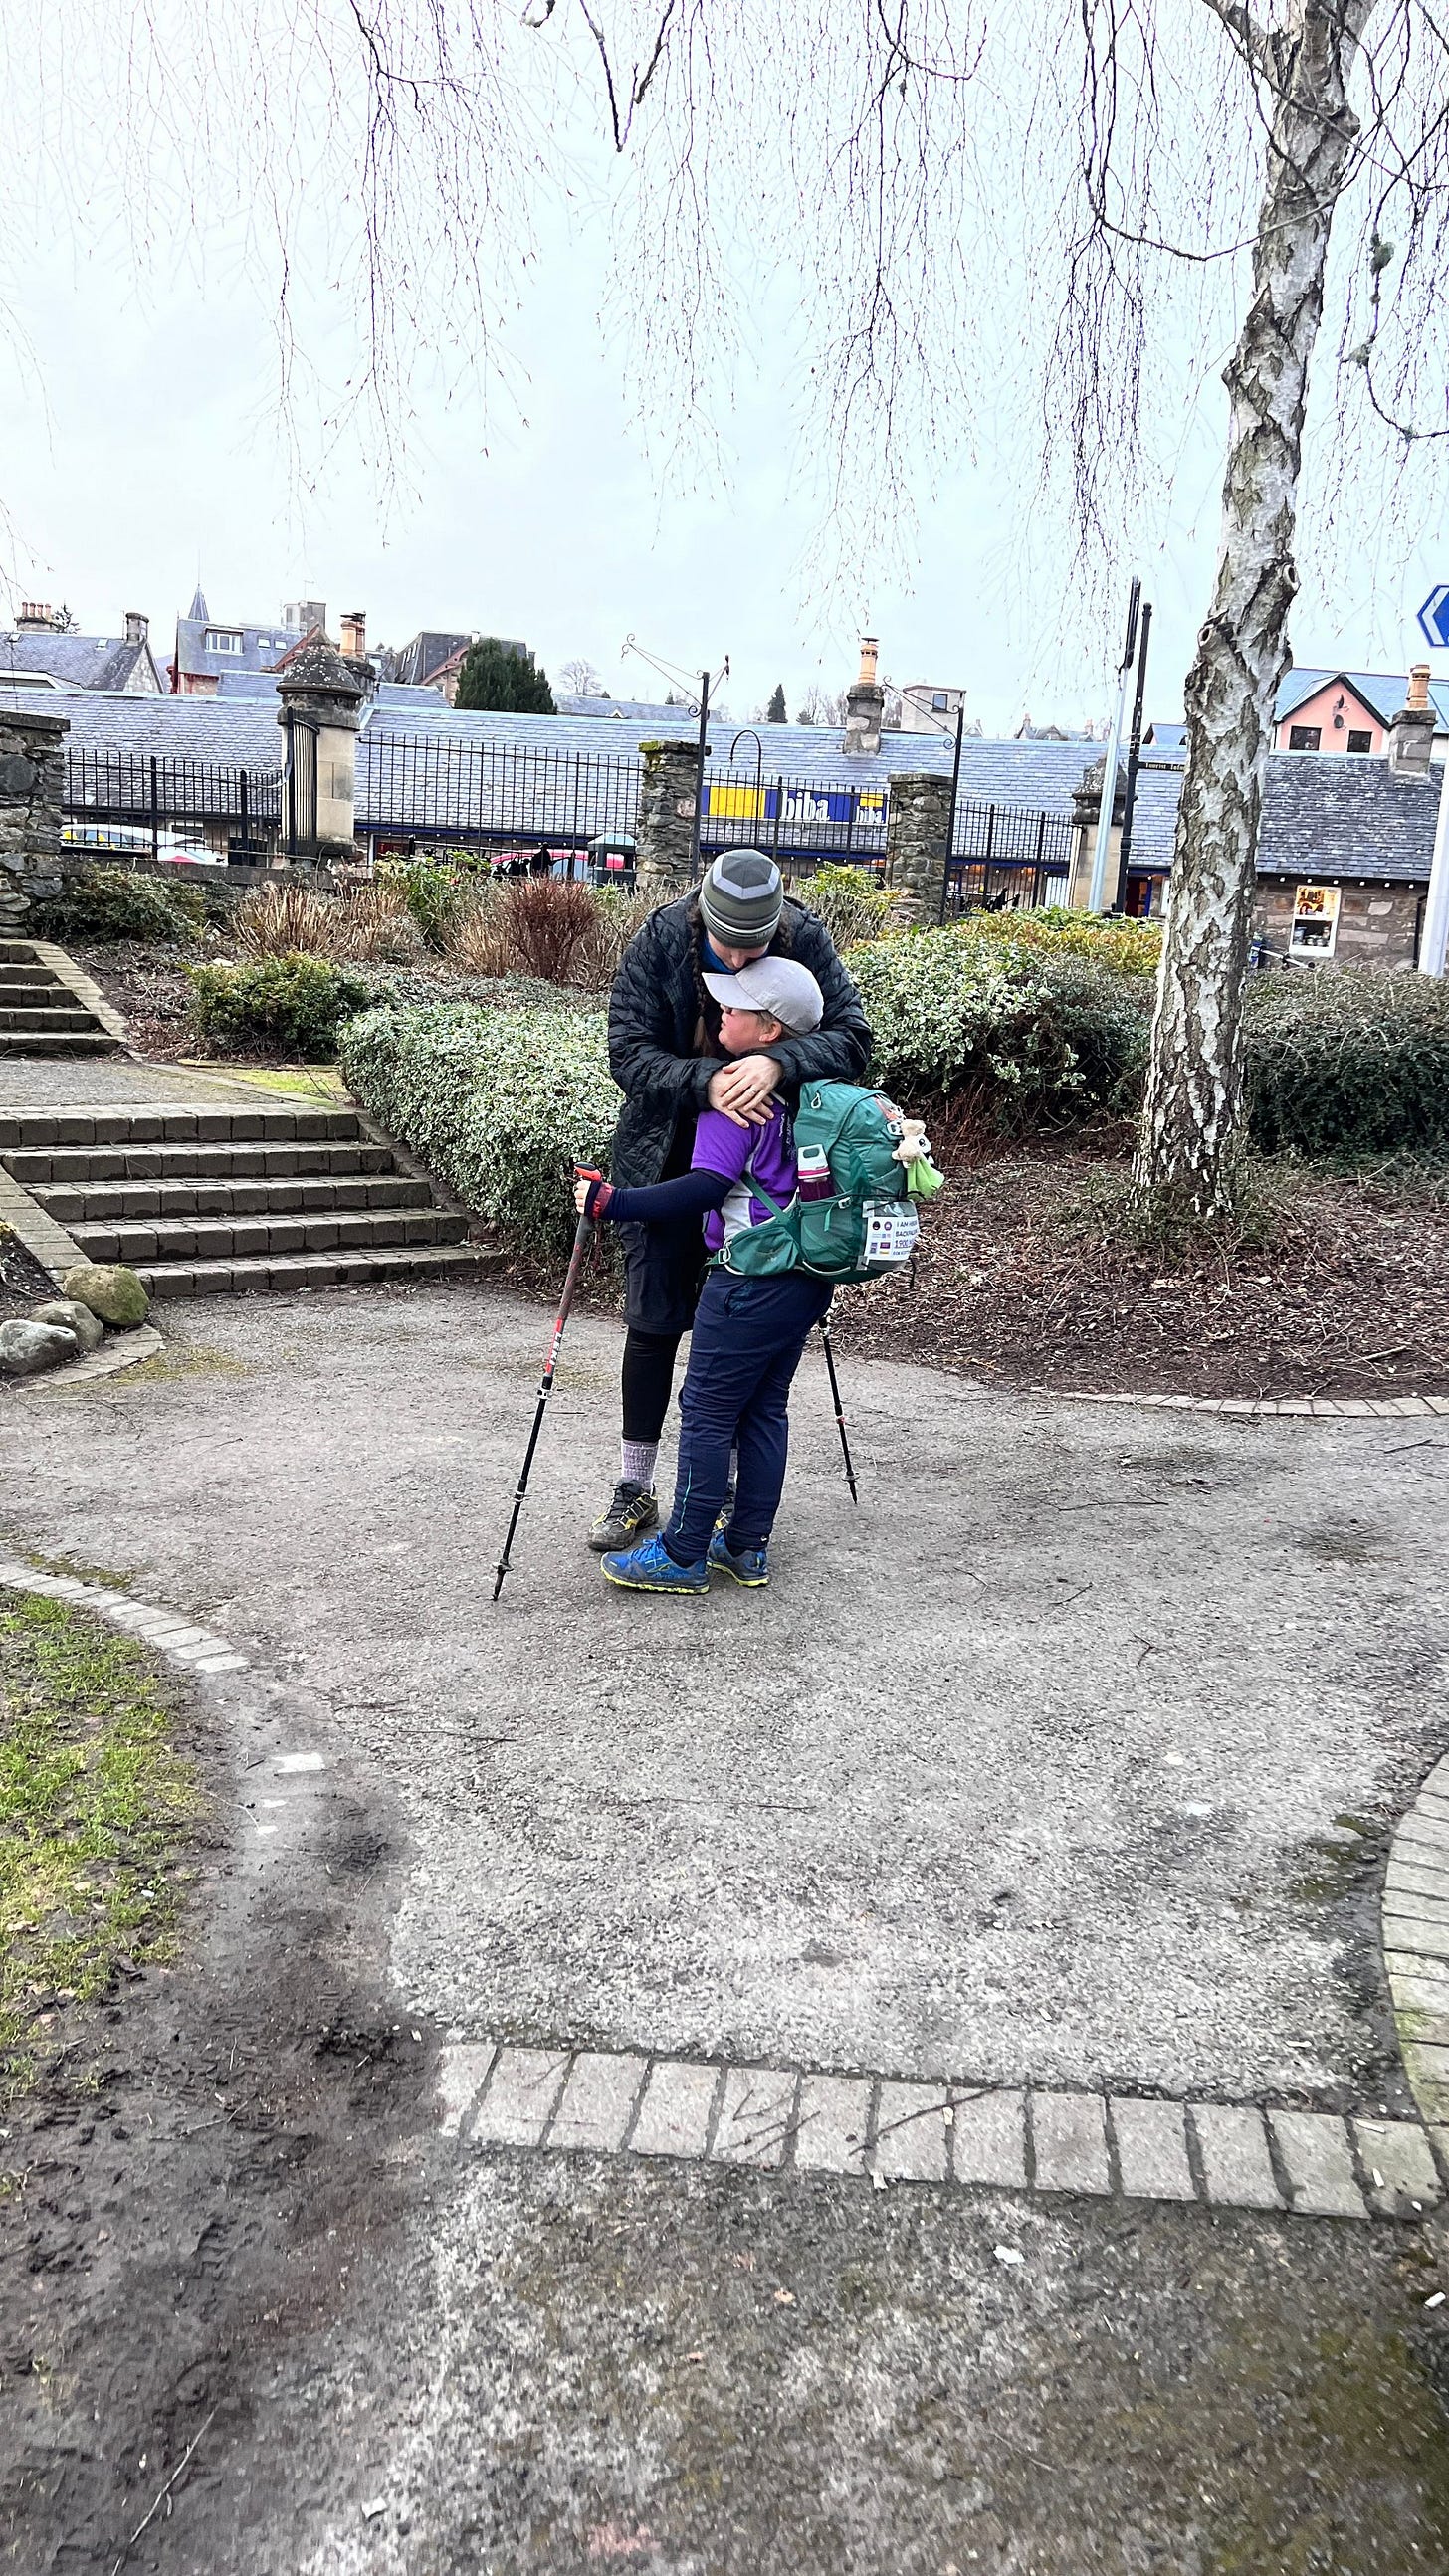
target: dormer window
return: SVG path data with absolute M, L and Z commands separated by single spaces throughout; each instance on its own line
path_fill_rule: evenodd
M 204 646 L 206 650 L 219 653 L 231 653 L 240 654 L 243 648 L 243 637 L 239 631 L 207 628 L 204 633 Z

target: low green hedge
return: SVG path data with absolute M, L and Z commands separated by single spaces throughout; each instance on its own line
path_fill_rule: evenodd
M 1029 948 L 1002 937 L 985 940 L 955 927 L 885 939 L 850 950 L 847 959 L 874 1035 L 873 1075 L 906 1102 L 983 1082 L 997 1086 L 1008 1115 L 1067 1114 L 1132 1105 L 1145 1063 L 1152 992 L 1141 976 L 1124 976 L 1079 955 Z
M 1264 1152 L 1292 1149 L 1318 1158 L 1345 1158 L 1387 1152 L 1442 1153 L 1449 1148 L 1449 983 L 1415 974 L 1318 969 L 1311 972 L 1257 976 L 1249 985 L 1245 1013 L 1245 1090 L 1251 1139 Z
M 340 1062 L 351 1091 L 388 1131 L 414 1151 L 458 1197 L 514 1240 L 543 1256 L 566 1254 L 575 1225 L 569 1184 L 575 1163 L 605 1169 L 621 1100 L 607 1066 L 605 1015 L 524 1008 L 498 1011 L 465 1004 L 415 1009 L 374 1009 L 347 1025 Z
M 211 965 L 190 968 L 189 1016 L 199 1035 L 225 1052 L 280 1052 L 308 1062 L 329 1062 L 335 1057 L 342 1024 L 374 1002 L 375 986 L 312 954 L 284 953 L 241 966 Z
M 193 944 L 206 922 L 206 899 L 200 887 L 115 864 L 67 870 L 59 895 L 34 905 L 27 919 L 27 935 L 44 940 L 100 944 L 126 941 Z

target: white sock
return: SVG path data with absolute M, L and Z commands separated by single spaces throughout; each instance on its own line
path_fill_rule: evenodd
M 632 1442 L 625 1438 L 621 1442 L 621 1477 L 649 1491 L 653 1490 L 659 1442 Z

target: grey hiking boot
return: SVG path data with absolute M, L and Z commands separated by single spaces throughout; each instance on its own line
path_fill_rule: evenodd
M 642 1534 L 655 1528 L 659 1519 L 658 1504 L 653 1490 L 621 1477 L 605 1513 L 594 1521 L 589 1532 L 588 1545 L 596 1554 L 631 1549 Z

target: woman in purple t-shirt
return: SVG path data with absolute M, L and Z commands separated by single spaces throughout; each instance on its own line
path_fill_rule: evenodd
M 712 1567 L 753 1588 L 769 1583 L 768 1545 L 785 1478 L 789 1389 L 808 1335 L 829 1308 L 831 1286 L 802 1271 L 742 1279 L 717 1263 L 708 1271 L 694 1320 L 689 1362 L 680 1397 L 681 1429 L 674 1508 L 665 1531 L 601 1559 L 606 1579 L 627 1588 L 703 1594 Z M 699 1113 L 690 1171 L 650 1187 L 619 1190 L 604 1182 L 578 1182 L 575 1203 L 588 1215 L 623 1223 L 700 1215 L 707 1249 L 716 1256 L 740 1228 L 764 1222 L 797 1191 L 794 1137 L 786 1104 L 776 1097 L 764 1126 L 745 1129 L 711 1108 Z M 730 975 L 705 973 L 704 982 L 721 1009 L 720 1045 L 731 1056 L 754 1055 L 785 1035 L 806 1035 L 819 1025 L 824 1004 L 817 980 L 793 959 L 769 955 Z M 738 1446 L 738 1481 L 729 1528 L 715 1528 L 728 1488 L 731 1452 Z

